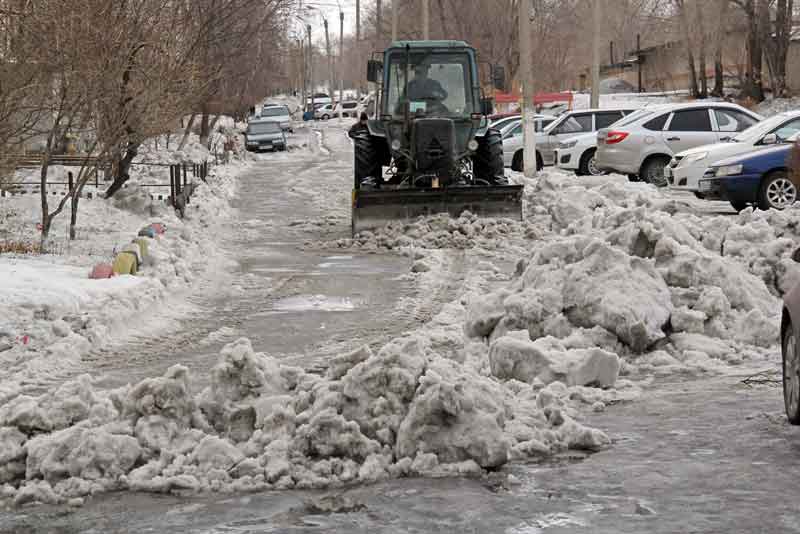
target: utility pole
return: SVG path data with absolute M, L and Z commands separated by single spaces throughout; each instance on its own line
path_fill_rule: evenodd
M 325 34 L 327 55 L 328 65 L 328 93 L 331 99 L 333 103 L 334 87 L 334 83 L 333 67 L 329 34 L 328 27 L 328 23 L 327 19 L 323 19 L 324 23 Z
M 306 102 L 307 102 L 306 97 L 306 66 L 304 44 L 304 39 L 296 39 L 299 46 L 300 56 L 300 76 L 301 96 L 302 108 L 305 112 Z
M 429 40 L 429 0 L 422 0 L 423 20 L 423 40 Z
M 339 77 L 339 122 L 341 123 L 343 111 L 343 67 L 344 63 L 343 52 L 343 30 L 344 14 L 340 10 L 340 28 L 339 51 L 339 59 L 338 63 Z
M 531 61 L 532 57 L 531 0 L 519 0 L 519 17 L 520 78 L 522 85 L 522 103 L 521 107 L 523 128 L 523 158 L 523 171 L 526 178 L 535 178 L 537 170 L 534 97 L 534 75 Z
M 376 42 L 379 43 L 383 35 L 382 20 L 382 0 L 376 0 Z
M 397 4 L 398 0 L 392 0 L 392 40 L 393 42 L 397 40 L 398 32 L 398 23 Z
M 309 68 L 309 90 L 311 94 L 311 103 L 312 121 L 315 113 L 315 99 L 314 95 L 315 93 L 314 82 L 313 65 L 314 61 L 311 34 L 311 25 L 307 24 L 306 28 L 307 28 L 308 43 L 307 50 L 307 60 Z
M 358 63 L 358 69 L 363 65 L 361 52 L 360 21 L 360 0 L 356 0 L 356 49 L 357 54 L 356 55 Z M 360 103 L 361 98 L 362 78 L 360 74 L 357 78 L 356 89 L 356 100 Z
M 593 40 L 592 63 L 592 80 L 591 99 L 590 108 L 599 108 L 599 89 L 600 83 L 599 74 L 600 52 L 600 27 L 601 11 L 600 0 L 593 0 Z

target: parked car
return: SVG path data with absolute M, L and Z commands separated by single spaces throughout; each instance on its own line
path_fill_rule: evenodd
M 338 118 L 340 107 L 341 109 L 343 117 L 357 117 L 359 113 L 359 103 L 356 101 L 344 101 L 334 106 L 332 116 L 337 116 Z
M 636 120 L 610 128 L 599 129 L 597 133 L 596 166 L 601 170 L 637 176 L 650 183 L 661 186 L 666 185 L 665 170 L 674 154 L 699 146 L 724 141 L 760 121 L 762 117 L 738 105 L 722 102 L 711 102 L 705 103 L 693 102 L 681 104 L 671 104 L 649 108 L 647 113 L 638 116 Z
M 628 109 L 588 109 L 564 113 L 548 124 L 536 138 L 537 160 L 537 168 L 555 164 L 555 150 L 562 141 L 582 133 L 594 132 L 600 127 L 604 127 L 613 123 L 632 111 Z M 523 171 L 523 142 L 522 135 L 508 137 L 503 143 L 504 163 L 516 171 Z
M 517 122 L 521 120 L 521 114 L 512 114 L 510 115 L 498 117 L 497 119 L 492 119 L 489 116 L 490 122 L 490 127 L 494 128 L 501 131 L 510 124 Z
M 788 143 L 738 156 L 718 161 L 707 170 L 699 183 L 699 190 L 706 198 L 726 200 L 738 211 L 745 208 L 750 203 L 761 209 L 783 209 L 793 204 L 797 199 L 797 189 L 790 179 L 788 162 L 791 151 L 800 134 L 795 134 Z
M 316 107 L 314 114 L 315 114 L 315 119 L 329 120 L 334 114 L 335 103 L 329 103 Z
M 780 331 L 781 337 L 783 395 L 786 414 L 789 422 L 794 425 L 800 424 L 800 347 L 797 342 L 800 338 L 800 284 L 797 284 L 784 296 Z M 794 262 L 800 261 L 800 250 L 796 250 L 793 255 Z
M 520 117 L 515 120 L 505 125 L 501 130 L 501 137 L 504 139 L 508 137 L 521 136 L 523 128 Z M 537 114 L 535 116 L 535 132 L 542 132 L 546 127 L 558 118 L 554 116 Z
M 717 161 L 731 157 L 745 154 L 785 142 L 800 130 L 800 110 L 795 110 L 782 113 L 768 118 L 737 134 L 728 141 L 711 145 L 705 145 L 678 153 L 674 156 L 665 170 L 668 183 L 671 189 L 691 191 L 702 198 L 699 188 L 699 183 L 706 169 Z M 718 116 L 718 122 L 725 117 Z
M 289 131 L 293 131 L 290 111 L 287 106 L 281 105 L 276 106 L 262 107 L 260 114 L 260 118 L 270 120 L 278 123 L 283 130 Z
M 286 151 L 287 147 L 287 141 L 285 132 L 278 122 L 272 120 L 259 119 L 249 122 L 245 133 L 246 143 L 246 147 L 247 151 L 272 150 Z
M 596 164 L 597 133 L 585 133 L 577 136 L 568 138 L 561 142 L 555 152 L 555 163 L 558 168 L 574 172 L 578 175 L 601 175 L 606 173 L 598 168 Z M 610 126 L 621 125 L 634 120 L 645 112 L 644 108 L 626 115 Z M 604 116 L 599 121 L 601 125 L 603 121 L 613 119 L 613 117 Z

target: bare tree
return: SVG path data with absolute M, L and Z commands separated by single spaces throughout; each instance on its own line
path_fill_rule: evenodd
M 772 88 L 774 97 L 787 97 L 788 90 L 786 80 L 787 57 L 792 35 L 793 13 L 794 9 L 793 0 L 776 0 L 774 26 L 767 32 L 764 47 L 764 55 L 769 70 Z

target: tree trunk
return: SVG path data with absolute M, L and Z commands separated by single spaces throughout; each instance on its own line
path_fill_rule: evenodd
M 748 0 L 744 5 L 744 10 L 748 20 L 747 47 L 747 68 L 745 74 L 745 81 L 743 89 L 743 96 L 751 98 L 759 102 L 764 100 L 762 76 L 762 38 L 763 32 L 762 23 L 763 22 L 761 4 L 767 0 Z
M 692 44 L 690 36 L 689 21 L 689 15 L 687 11 L 687 7 L 683 0 L 676 0 L 676 5 L 680 11 L 683 36 L 687 54 L 687 62 L 689 77 L 689 88 L 690 96 L 694 98 L 698 98 L 698 92 L 697 75 L 695 65 L 694 54 L 692 50 Z
M 209 126 L 209 135 L 204 146 L 210 150 L 211 148 L 211 141 L 213 137 L 213 133 L 217 123 L 220 117 L 220 114 L 216 114 L 211 122 Z
M 716 10 L 718 17 L 715 24 L 714 39 L 714 86 L 710 95 L 717 97 L 722 97 L 724 93 L 724 75 L 723 52 L 726 36 L 727 24 L 728 16 L 729 0 L 717 0 L 716 5 Z
M 787 97 L 786 74 L 786 66 L 789 46 L 791 41 L 793 0 L 777 0 L 775 26 L 773 31 L 766 30 L 768 34 L 765 42 L 765 54 L 772 82 L 773 97 Z M 762 16 L 762 21 L 770 15 L 766 14 Z
M 204 103 L 202 111 L 200 131 L 200 143 L 205 146 L 208 142 L 210 136 L 209 125 L 209 116 L 207 107 Z
M 197 115 L 193 113 L 190 117 L 186 127 L 182 138 L 180 142 L 177 150 L 182 151 L 187 141 L 189 136 L 191 133 L 191 129 L 193 125 Z
M 707 48 L 706 29 L 703 22 L 703 8 L 698 1 L 695 5 L 700 36 L 699 57 L 700 94 L 699 92 L 699 98 L 708 98 L 708 85 L 706 71 L 706 60 Z
M 131 142 L 127 147 L 125 155 L 118 162 L 117 172 L 111 185 L 105 193 L 105 198 L 110 198 L 120 190 L 130 177 L 129 172 L 132 162 L 138 154 L 140 143 L 136 142 Z
M 40 188 L 42 216 L 40 244 L 40 252 L 45 252 L 52 219 L 49 212 L 49 207 L 47 197 L 47 179 L 50 161 L 51 142 L 52 134 L 48 140 L 45 151 L 42 157 L 42 164 L 40 170 Z

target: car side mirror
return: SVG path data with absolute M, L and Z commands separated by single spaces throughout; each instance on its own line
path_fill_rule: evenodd
M 494 88 L 500 91 L 504 92 L 506 87 L 505 74 L 505 67 L 498 65 L 494 65 L 492 69 L 492 81 Z
M 762 139 L 761 143 L 764 145 L 770 145 L 777 144 L 778 142 L 778 137 L 775 133 L 772 133 L 765 135 Z
M 485 116 L 490 116 L 493 112 L 493 98 L 484 98 L 480 100 L 481 110 L 481 114 Z
M 381 61 L 375 60 L 368 60 L 367 71 L 367 81 L 374 83 L 379 83 L 380 77 L 380 71 L 382 71 L 383 65 Z

